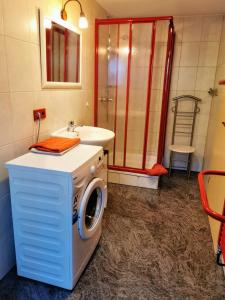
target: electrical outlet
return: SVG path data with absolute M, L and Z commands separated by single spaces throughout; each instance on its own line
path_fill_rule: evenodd
M 35 121 L 39 119 L 39 117 L 38 113 L 40 113 L 40 117 L 41 119 L 45 119 L 46 117 L 46 109 L 44 108 L 39 109 L 33 110 L 33 114 L 34 120 Z

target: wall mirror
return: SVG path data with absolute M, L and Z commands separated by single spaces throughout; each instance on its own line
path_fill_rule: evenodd
M 40 31 L 41 53 L 42 81 L 42 88 L 81 88 L 82 43 L 82 36 L 80 30 L 67 22 L 59 19 L 56 20 L 45 17 L 41 12 L 39 14 L 40 18 Z

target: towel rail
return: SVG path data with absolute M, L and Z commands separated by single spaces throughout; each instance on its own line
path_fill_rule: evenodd
M 180 145 L 181 141 L 180 139 L 182 136 L 182 143 L 184 143 L 184 146 L 192 146 L 194 134 L 194 130 L 196 119 L 196 115 L 201 111 L 197 104 L 202 100 L 192 95 L 182 95 L 174 98 L 173 97 L 174 105 L 171 110 L 174 114 L 174 118 L 172 134 L 172 138 L 171 145 Z M 185 152 L 187 160 L 187 174 L 189 179 L 191 173 L 192 155 L 194 151 L 189 152 Z M 174 158 L 177 154 L 176 148 L 172 148 L 170 152 L 169 175 L 173 168 L 173 164 Z M 185 101 L 188 102 L 189 103 L 185 103 Z

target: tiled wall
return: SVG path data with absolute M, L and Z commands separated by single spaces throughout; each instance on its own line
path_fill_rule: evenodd
M 207 94 L 208 89 L 214 87 L 214 82 L 219 48 L 223 16 L 217 15 L 219 16 L 204 16 L 182 17 L 175 18 L 175 24 L 176 38 L 174 59 L 172 77 L 170 99 L 170 110 L 168 120 L 167 134 L 165 156 L 165 163 L 167 167 L 169 163 L 169 156 L 168 145 L 170 145 L 171 141 L 173 118 L 171 111 L 172 104 L 171 99 L 176 96 L 184 94 L 189 94 L 194 95 L 202 99 L 200 106 L 201 111 L 197 118 L 193 143 L 196 148 L 193 161 L 193 170 L 199 171 L 202 167 L 207 132 L 211 100 L 211 96 Z
M 0 106 L 1 110 L 0 127 L 0 277 L 6 270 L 2 269 L 2 261 L 13 260 L 13 252 L 10 257 L 12 246 L 12 234 L 10 224 L 9 190 L 8 185 L 7 173 L 4 167 L 4 163 L 9 160 L 24 153 L 33 142 L 36 131 L 36 126 L 33 121 L 32 116 L 33 109 L 43 107 L 47 108 L 47 119 L 42 122 L 41 129 L 41 137 L 47 136 L 51 132 L 66 125 L 69 120 L 75 120 L 87 124 L 92 123 L 93 113 L 92 103 L 93 99 L 94 50 L 94 19 L 97 17 L 101 18 L 105 17 L 105 11 L 92 0 L 82 0 L 83 8 L 89 22 L 89 28 L 83 31 L 83 59 L 82 66 L 83 70 L 82 89 L 76 90 L 42 90 L 41 83 L 40 51 L 39 44 L 37 9 L 41 8 L 46 16 L 58 16 L 61 8 L 62 0 L 0 0 Z M 68 21 L 73 22 L 76 26 L 79 14 L 79 6 L 74 3 L 68 5 Z

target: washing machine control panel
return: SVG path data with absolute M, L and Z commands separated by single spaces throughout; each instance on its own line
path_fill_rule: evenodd
M 96 172 L 96 166 L 94 165 L 93 164 L 90 168 L 90 173 L 93 174 Z
M 104 157 L 103 153 L 102 155 L 100 154 L 96 159 L 96 161 L 91 165 L 89 169 L 90 173 L 90 174 L 94 175 L 96 172 L 97 171 L 103 166 Z

